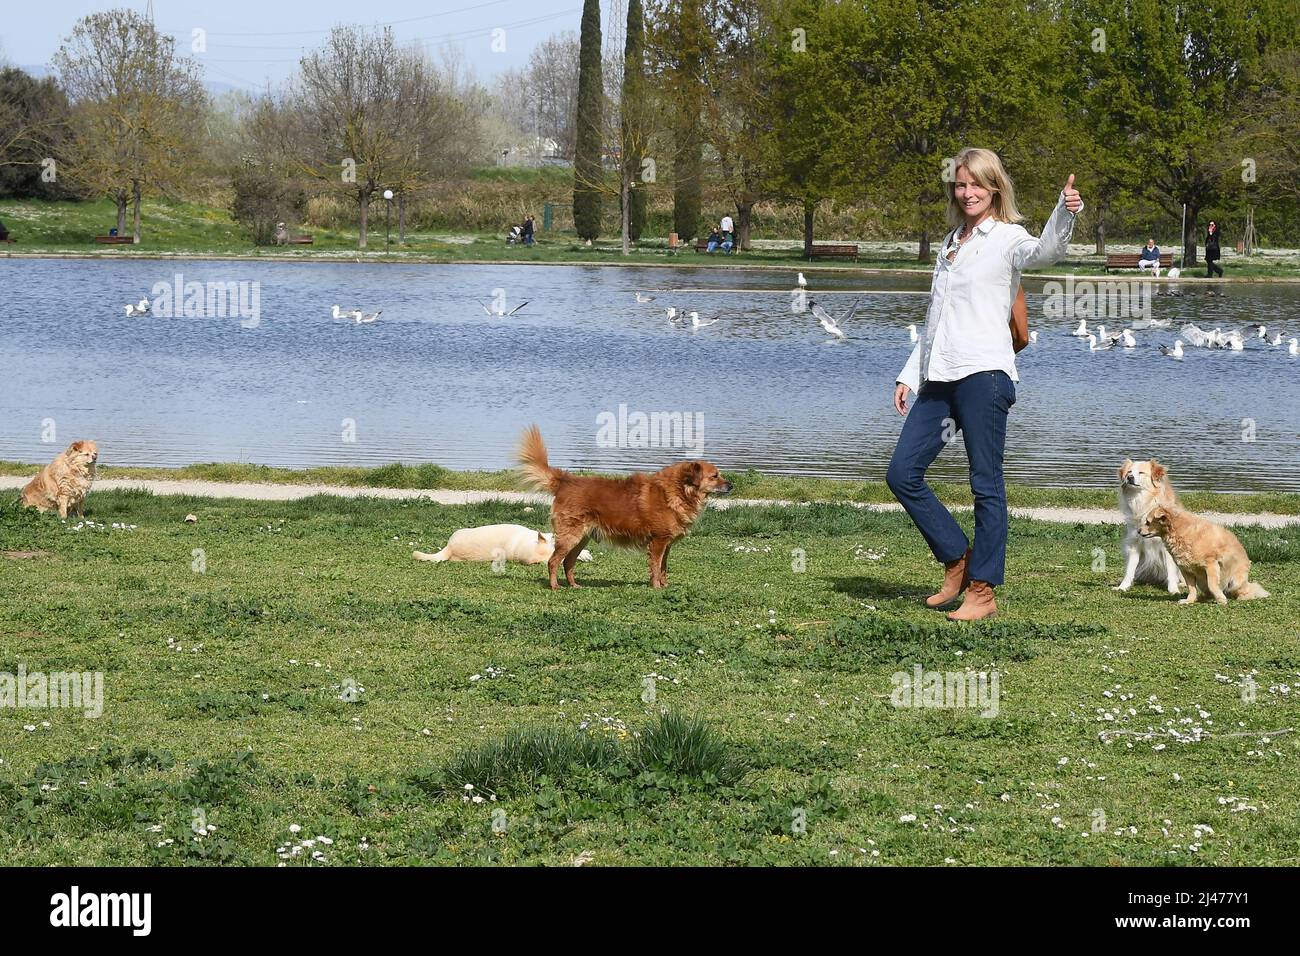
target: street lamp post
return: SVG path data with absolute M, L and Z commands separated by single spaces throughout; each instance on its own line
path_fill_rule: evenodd
M 389 253 L 391 217 L 391 203 L 395 193 L 390 189 L 385 189 L 383 193 L 383 197 L 386 203 L 386 236 L 385 255 Z

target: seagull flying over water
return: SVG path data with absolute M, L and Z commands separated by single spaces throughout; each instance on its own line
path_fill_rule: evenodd
M 837 321 L 820 305 L 810 300 L 809 303 L 809 308 L 817 319 L 824 330 L 840 339 L 844 339 L 844 334 L 838 325 Z

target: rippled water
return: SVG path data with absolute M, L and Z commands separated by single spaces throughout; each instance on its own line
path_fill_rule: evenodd
M 703 415 L 703 454 L 725 469 L 754 468 L 777 473 L 882 478 L 902 420 L 889 407 L 893 383 L 911 348 L 905 326 L 924 321 L 928 281 L 898 277 L 814 276 L 814 296 L 839 315 L 853 298 L 846 290 L 866 290 L 844 342 L 829 341 L 813 318 L 790 313 L 791 275 L 651 268 L 0 259 L 4 334 L 0 370 L 0 458 L 43 461 L 76 437 L 96 438 L 105 464 L 174 465 L 206 461 L 247 461 L 286 466 L 435 462 L 454 469 L 506 467 L 523 425 L 538 422 L 557 464 L 614 469 L 657 468 L 692 451 L 604 446 L 596 423 L 601 412 L 680 412 Z M 1019 401 L 1012 411 L 1006 469 L 1010 480 L 1039 485 L 1108 487 L 1123 456 L 1158 456 L 1169 464 L 1181 488 L 1300 490 L 1300 361 L 1251 339 L 1244 353 L 1192 350 L 1181 364 L 1162 357 L 1154 345 L 1174 341 L 1169 329 L 1140 333 L 1138 350 L 1095 353 L 1066 333 L 1074 320 L 1043 317 L 1042 282 L 1030 282 L 1031 324 L 1041 336 L 1020 358 Z M 1235 283 L 1208 297 L 1201 286 L 1151 300 L 1154 316 L 1209 327 L 1261 322 L 1300 336 L 1300 286 Z M 121 308 L 181 272 L 186 281 L 260 282 L 260 323 L 244 329 L 237 318 L 127 318 Z M 668 304 L 724 318 L 695 333 L 669 324 L 662 310 Z M 330 319 L 331 304 L 384 310 L 378 322 L 364 326 Z M 935 463 L 934 475 L 964 477 L 965 457 L 958 442 Z M 531 300 L 512 318 L 486 314 L 480 305 L 501 289 L 509 307 Z M 57 427 L 57 444 L 41 443 L 46 418 Z M 651 290 L 656 302 L 637 305 L 634 290 Z M 1243 419 L 1254 420 L 1254 441 L 1243 441 Z M 346 441 L 346 419 L 355 423 L 355 441 Z

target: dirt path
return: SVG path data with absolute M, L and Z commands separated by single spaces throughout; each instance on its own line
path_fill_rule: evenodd
M 95 490 L 144 489 L 155 494 L 274 501 L 296 500 L 322 494 L 349 498 L 364 497 L 407 500 L 427 499 L 436 504 L 459 505 L 495 500 L 535 504 L 549 504 L 550 495 L 507 491 L 470 491 L 427 489 L 401 489 L 291 484 L 223 482 L 196 480 L 104 479 L 95 483 Z M 1013 516 L 1057 523 L 1120 524 L 1122 519 L 1118 510 L 1094 508 L 1031 507 L 1010 509 Z M 1300 515 L 1206 513 L 1205 517 L 1221 524 L 1278 528 L 1300 524 Z M 793 506 L 796 502 L 788 500 L 714 498 L 709 503 L 713 507 L 780 505 Z M 882 512 L 901 512 L 901 506 L 892 503 L 878 504 L 851 503 L 856 507 Z M 19 489 L 27 482 L 25 477 L 0 477 L 0 490 Z M 969 506 L 960 506 L 953 510 L 970 511 Z

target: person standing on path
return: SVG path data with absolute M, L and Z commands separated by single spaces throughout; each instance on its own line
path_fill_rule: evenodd
M 1003 583 L 1008 524 L 1003 462 L 1008 412 L 1016 400 L 1014 347 L 1008 319 L 1024 269 L 1049 265 L 1063 257 L 1083 202 L 1070 174 L 1039 239 L 1020 226 L 1013 185 L 995 151 L 966 147 L 955 157 L 955 176 L 945 184 L 950 232 L 942 244 L 935 266 L 926 327 L 896 383 L 893 406 L 905 419 L 885 480 L 916 525 L 945 571 L 943 587 L 925 603 L 938 609 L 966 593 L 961 607 L 947 616 L 958 621 L 978 620 L 998 612 L 993 589 Z M 924 478 L 928 467 L 960 429 L 969 461 L 975 516 L 975 535 L 973 547 L 952 514 L 941 504 Z M 909 415 L 908 396 L 917 395 Z

